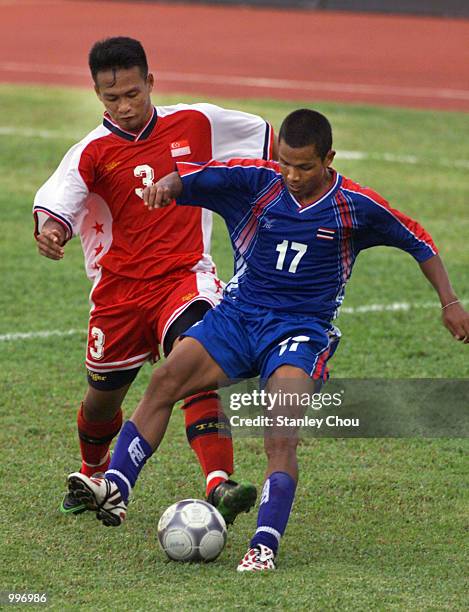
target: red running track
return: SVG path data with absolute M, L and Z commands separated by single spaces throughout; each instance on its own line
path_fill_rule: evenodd
M 202 96 L 248 97 L 257 98 L 266 97 L 305 101 L 324 100 L 465 111 L 469 113 L 469 20 L 443 19 L 359 14 L 253 9 L 244 7 L 196 6 L 164 3 L 49 0 L 0 0 L 0 82 L 20 82 L 83 86 L 91 85 L 86 63 L 88 49 L 96 39 L 114 35 L 129 35 L 139 38 L 146 48 L 151 66 L 157 77 L 157 92 L 193 92 Z

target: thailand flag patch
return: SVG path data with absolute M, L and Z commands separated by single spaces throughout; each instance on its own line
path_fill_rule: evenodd
M 171 152 L 171 156 L 174 158 L 191 154 L 191 149 L 188 140 L 180 140 L 171 143 L 170 146 Z
M 328 228 L 318 228 L 316 237 L 320 239 L 331 240 L 333 240 L 335 235 L 336 231 Z

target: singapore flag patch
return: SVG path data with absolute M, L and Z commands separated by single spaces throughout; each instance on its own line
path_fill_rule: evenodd
M 191 149 L 188 140 L 180 140 L 171 143 L 170 146 L 171 152 L 171 156 L 174 158 L 191 154 Z

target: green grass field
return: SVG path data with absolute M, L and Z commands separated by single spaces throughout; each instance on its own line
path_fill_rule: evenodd
M 301 479 L 294 511 L 281 548 L 278 571 L 268 575 L 238 576 L 234 570 L 255 525 L 255 513 L 240 517 L 230 533 L 226 549 L 216 563 L 183 565 L 167 562 L 156 544 L 156 523 L 164 508 L 178 499 L 204 495 L 200 470 L 184 438 L 182 415 L 176 409 L 167 438 L 142 475 L 125 525 L 118 530 L 104 529 L 93 516 L 63 517 L 58 511 L 66 474 L 79 467 L 74 415 L 86 386 L 83 364 L 89 285 L 84 273 L 79 242 L 69 243 L 64 261 L 58 263 L 38 257 L 32 237 L 31 202 L 35 192 L 57 164 L 66 149 L 99 122 L 100 108 L 90 91 L 0 86 L 1 242 L 0 344 L 1 398 L 0 590 L 48 592 L 51 607 L 58 610 L 202 610 L 215 605 L 223 609 L 378 610 L 467 610 L 467 585 L 467 439 L 344 439 L 305 440 L 300 447 Z M 319 103 L 316 107 L 331 118 L 338 152 L 364 152 L 368 156 L 339 155 L 335 165 L 339 171 L 381 192 L 393 205 L 421 221 L 435 238 L 460 297 L 469 303 L 467 185 L 469 126 L 468 115 Z M 432 378 L 469 378 L 468 347 L 455 343 L 440 322 L 436 296 L 409 255 L 382 247 L 360 255 L 344 304 L 349 308 L 406 301 L 411 307 L 406 311 L 344 312 L 338 322 L 344 337 L 331 365 L 333 377 Z M 261 486 L 264 460 L 261 440 L 245 439 L 236 441 L 238 473 Z M 278 128 L 282 118 L 300 104 L 272 101 L 216 101 L 224 105 L 262 114 Z M 232 268 L 230 249 L 221 220 L 216 220 L 214 253 L 222 278 L 228 279 Z M 150 375 L 150 366 L 143 369 L 126 402 L 126 415 L 131 413 Z M 6 339 L 6 334 L 58 331 L 56 336 Z M 180 96 L 157 101 L 167 103 L 186 101 Z

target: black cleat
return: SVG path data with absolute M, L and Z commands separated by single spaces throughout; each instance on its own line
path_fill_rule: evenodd
M 244 482 L 238 483 L 232 480 L 228 480 L 219 484 L 212 490 L 206 500 L 215 507 L 222 515 L 227 525 L 232 524 L 237 516 L 242 512 L 248 512 L 254 506 L 258 492 L 253 484 Z

